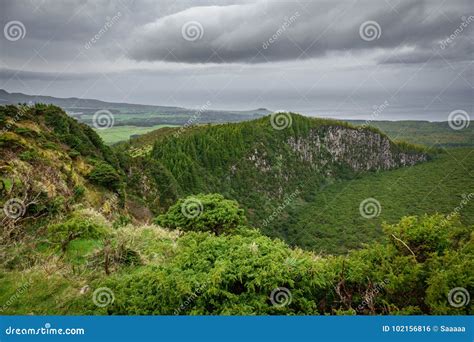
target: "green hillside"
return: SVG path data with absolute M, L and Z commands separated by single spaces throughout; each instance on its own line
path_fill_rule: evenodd
M 474 314 L 474 304 L 452 306 L 451 290 L 462 285 L 471 293 L 474 289 L 474 230 L 471 199 L 472 167 L 471 150 L 448 150 L 440 154 L 402 143 L 394 143 L 376 129 L 357 129 L 347 124 L 330 120 L 317 120 L 291 115 L 292 125 L 284 130 L 273 129 L 269 117 L 246 123 L 192 127 L 187 129 L 165 128 L 154 133 L 154 145 L 150 150 L 145 137 L 110 149 L 90 127 L 69 117 L 59 107 L 37 104 L 33 106 L 0 106 L 0 219 L 3 227 L 0 237 L 0 313 L 5 314 L 122 314 L 139 315 L 275 314 L 286 315 L 329 314 Z M 374 197 L 381 202 L 382 213 L 369 224 L 355 210 L 366 197 Z M 310 225 L 311 235 L 299 226 Z M 383 219 L 394 224 L 380 224 Z M 450 215 L 437 215 L 436 210 Z
M 271 126 L 270 117 L 237 124 L 199 126 L 181 130 L 170 131 L 157 137 L 150 155 L 152 159 L 160 164 L 172 175 L 178 196 L 204 192 L 218 192 L 235 199 L 244 204 L 245 208 L 264 211 L 265 204 L 277 203 L 298 189 L 308 186 L 317 186 L 328 179 L 352 178 L 361 173 L 394 168 L 423 161 L 430 158 L 423 150 L 410 145 L 393 143 L 380 132 L 369 128 L 358 130 L 345 123 L 332 120 L 312 119 L 293 114 L 291 126 L 284 130 L 276 130 Z
M 343 253 L 355 248 L 359 248 L 362 243 L 380 239 L 382 235 L 381 222 L 396 223 L 402 216 L 441 213 L 447 215 L 456 210 L 460 215 L 461 221 L 470 225 L 474 224 L 474 149 L 450 149 L 436 156 L 432 161 L 407 168 L 370 174 L 353 180 L 329 182 L 318 188 L 314 189 L 307 199 L 294 201 L 276 221 L 263 230 L 266 234 L 282 238 L 291 244 L 317 251 L 333 253 Z M 362 201 L 369 198 L 375 198 L 380 204 L 379 215 L 373 218 L 365 218 L 360 214 L 359 207 Z

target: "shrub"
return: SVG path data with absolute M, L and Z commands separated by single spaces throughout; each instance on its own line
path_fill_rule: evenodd
M 225 199 L 221 194 L 200 194 L 195 196 L 190 196 L 184 199 L 180 199 L 176 204 L 171 207 L 166 214 L 161 215 L 156 218 L 156 223 L 168 228 L 179 229 L 186 231 L 210 231 L 217 235 L 234 230 L 245 223 L 244 209 L 240 209 L 237 201 Z
M 413 216 L 403 217 L 400 222 L 394 225 L 384 225 L 384 232 L 392 239 L 394 244 L 402 254 L 413 254 L 419 261 L 423 261 L 428 257 L 429 253 L 436 253 L 441 254 L 450 244 L 450 231 L 459 225 L 459 219 L 454 217 L 450 219 L 445 218 L 441 215 L 437 215 L 429 216 L 425 215 L 420 217 Z
M 76 202 L 80 200 L 84 197 L 85 191 L 85 187 L 81 185 L 78 185 L 74 187 L 73 192 L 73 200 Z
M 314 262 L 309 253 L 300 255 L 297 251 L 293 251 L 285 244 L 260 235 L 256 237 L 244 237 L 237 235 L 227 235 L 215 236 L 209 233 L 191 232 L 178 240 L 178 255 L 162 266 L 151 265 L 137 269 L 126 275 L 115 276 L 96 287 L 107 286 L 114 292 L 115 302 L 104 310 L 110 314 L 166 314 L 182 315 L 195 314 L 199 315 L 276 314 L 317 314 L 317 302 L 326 298 L 326 293 L 331 292 L 331 283 L 327 281 L 327 271 L 323 262 Z
M 113 223 L 113 227 L 116 228 L 122 227 L 127 225 L 131 223 L 132 222 L 132 218 L 128 215 L 119 215 L 119 216 Z
M 30 129 L 25 127 L 16 127 L 14 130 L 15 133 L 21 135 L 32 138 L 34 138 L 38 136 L 38 133 L 33 130 Z
M 98 184 L 113 190 L 117 190 L 120 188 L 121 180 L 119 175 L 117 171 L 110 164 L 103 162 L 97 162 L 94 168 L 91 172 L 88 177 L 91 182 Z
M 96 239 L 104 237 L 107 233 L 107 229 L 98 223 L 94 219 L 75 214 L 71 218 L 64 222 L 52 225 L 48 227 L 47 231 L 49 239 L 51 242 L 59 244 L 62 252 L 65 252 L 70 242 L 79 238 L 85 238 Z
M 24 160 L 22 161 L 32 162 L 40 160 L 41 157 L 40 156 L 37 150 L 32 149 L 23 152 L 19 154 L 19 159 Z
M 78 150 L 73 149 L 69 151 L 68 154 L 71 158 L 76 158 L 81 155 L 80 152 L 76 151 Z

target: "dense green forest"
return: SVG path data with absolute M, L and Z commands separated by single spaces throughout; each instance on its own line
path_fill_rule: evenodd
M 88 126 L 69 117 L 57 106 L 0 106 L 0 195 L 2 230 L 0 245 L 0 308 L 3 314 L 457 314 L 473 314 L 473 304 L 463 299 L 474 289 L 473 163 L 470 149 L 429 149 L 404 143 L 395 143 L 379 130 L 331 120 L 310 119 L 294 114 L 286 114 L 293 123 L 285 130 L 274 129 L 268 117 L 241 123 L 181 128 L 166 128 L 153 133 L 152 146 L 141 138 L 111 148 Z M 372 198 L 381 204 L 374 213 L 361 205 Z

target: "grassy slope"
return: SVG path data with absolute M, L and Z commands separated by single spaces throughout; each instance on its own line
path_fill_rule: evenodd
M 406 168 L 366 175 L 358 179 L 338 182 L 324 186 L 320 189 L 314 191 L 313 198 L 310 202 L 295 201 L 284 215 L 265 230 L 265 234 L 283 237 L 288 243 L 320 251 L 335 253 L 344 253 L 350 249 L 360 247 L 362 242 L 368 242 L 381 237 L 381 223 L 385 221 L 391 223 L 398 221 L 402 216 L 407 215 L 438 212 L 448 214 L 461 205 L 464 194 L 474 193 L 474 149 L 448 149 L 433 161 Z M 372 219 L 363 218 L 359 212 L 359 205 L 362 200 L 371 197 L 377 199 L 381 205 L 381 215 Z M 460 211 L 462 221 L 469 224 L 474 224 L 474 201 L 470 200 Z
M 117 126 L 106 129 L 100 130 L 96 130 L 96 132 L 103 140 L 107 144 L 113 144 L 121 141 L 125 141 L 129 139 L 131 135 L 139 134 L 140 135 L 165 127 L 174 127 L 171 125 L 156 125 L 149 127 L 125 126 Z

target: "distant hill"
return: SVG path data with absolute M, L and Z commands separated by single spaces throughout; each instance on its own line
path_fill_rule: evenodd
M 445 147 L 470 147 L 474 146 L 474 125 L 469 125 L 461 129 L 457 130 L 450 127 L 448 121 L 438 122 L 407 120 L 399 121 L 372 121 L 368 122 L 361 120 L 346 120 L 355 125 L 369 125 L 378 128 L 389 136 L 391 140 L 401 141 L 428 146 Z
M 209 105 L 204 104 L 201 108 L 196 109 L 168 106 L 160 106 L 137 104 L 108 102 L 94 99 L 70 98 L 60 98 L 48 96 L 30 95 L 19 93 L 10 93 L 0 88 L 0 105 L 26 103 L 39 103 L 52 104 L 60 107 L 65 110 L 68 115 L 83 123 L 93 126 L 93 115 L 100 110 L 106 110 L 114 115 L 114 126 L 105 130 L 97 130 L 97 132 L 107 144 L 128 140 L 132 134 L 138 136 L 164 126 L 184 126 L 204 124 L 213 124 L 239 122 L 257 119 L 273 113 L 264 107 L 253 110 L 241 111 L 209 110 Z M 382 121 L 342 120 L 357 126 L 365 126 L 369 125 L 379 129 L 388 135 L 391 140 L 401 141 L 428 146 L 447 147 L 469 147 L 474 146 L 474 124 L 459 130 L 454 130 L 449 126 L 447 121 L 443 122 L 415 121 Z
M 115 121 L 114 126 L 122 126 L 127 125 L 145 127 L 164 124 L 169 125 L 184 125 L 192 121 L 192 123 L 213 123 L 236 122 L 257 118 L 271 113 L 268 109 L 262 108 L 253 110 L 243 111 L 210 110 L 208 105 L 204 104 L 201 108 L 196 109 L 168 106 L 161 106 L 137 104 L 108 102 L 94 99 L 70 98 L 60 98 L 48 96 L 34 95 L 29 95 L 21 93 L 10 93 L 0 88 L 0 105 L 26 103 L 37 103 L 52 104 L 61 107 L 71 116 L 84 123 L 92 125 L 92 116 L 99 110 L 109 110 L 114 116 Z

